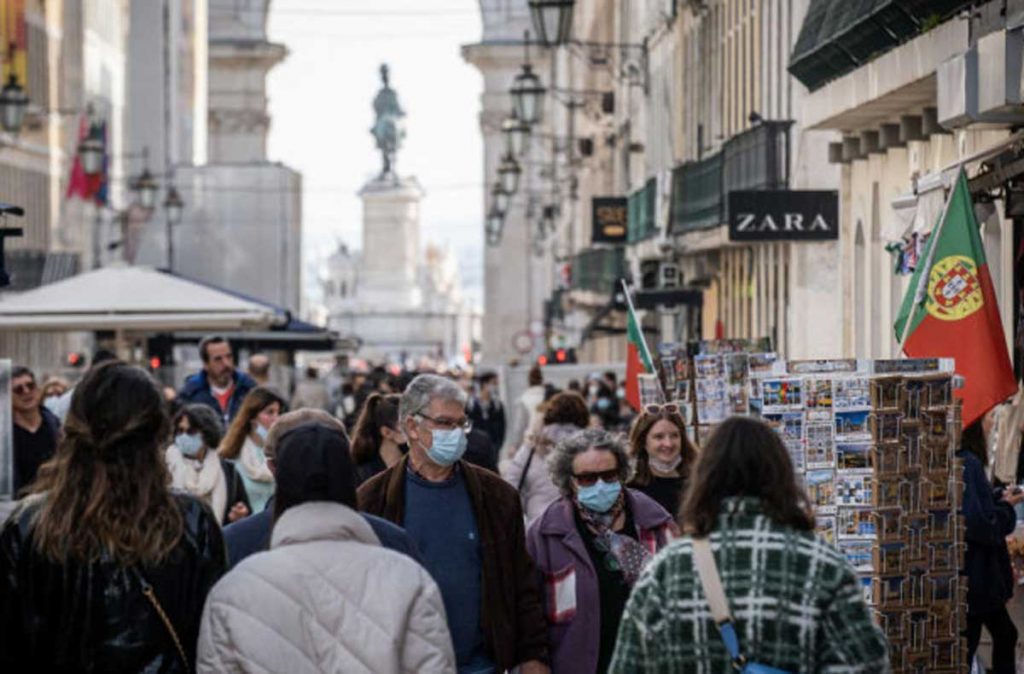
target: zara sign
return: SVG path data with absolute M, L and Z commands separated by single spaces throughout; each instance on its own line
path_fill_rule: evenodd
M 752 190 L 751 191 L 731 191 L 728 196 L 729 236 L 730 241 L 774 241 L 778 240 L 807 241 L 834 240 L 838 238 L 838 191 Z

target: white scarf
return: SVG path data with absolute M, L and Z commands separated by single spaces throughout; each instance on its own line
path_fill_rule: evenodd
M 166 451 L 165 459 L 172 476 L 172 487 L 186 492 L 201 500 L 210 506 L 219 524 L 222 520 L 227 500 L 227 488 L 225 476 L 216 451 L 207 450 L 202 463 L 185 457 L 173 443 Z
M 273 476 L 268 467 L 262 448 L 256 445 L 251 438 L 247 436 L 239 455 L 237 463 L 250 479 L 259 482 L 273 482 Z

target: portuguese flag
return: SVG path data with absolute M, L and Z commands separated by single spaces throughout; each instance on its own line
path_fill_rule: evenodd
M 965 173 L 961 170 L 940 219 L 928 240 L 925 253 L 912 278 L 895 324 L 895 332 L 907 357 L 954 357 L 956 371 L 965 378 L 965 386 L 955 393 L 963 402 L 962 420 L 965 427 L 979 418 L 994 406 L 1016 392 L 1017 386 L 1008 353 L 993 285 L 975 218 Z
M 639 381 L 639 374 L 654 374 L 654 365 L 643 335 L 641 324 L 636 315 L 628 289 L 623 282 L 623 287 L 628 305 L 627 328 L 627 355 L 625 389 L 625 397 L 627 401 L 635 411 L 639 411 L 641 404 Z

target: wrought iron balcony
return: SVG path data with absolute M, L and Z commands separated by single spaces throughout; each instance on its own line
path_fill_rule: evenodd
M 590 248 L 582 251 L 573 257 L 571 265 L 571 286 L 573 290 L 585 290 L 607 295 L 612 293 L 619 282 L 627 274 L 624 252 L 624 248 L 620 247 Z
M 628 196 L 628 227 L 627 242 L 634 243 L 649 238 L 657 233 L 657 224 L 655 211 L 656 205 L 656 178 L 650 178 L 642 188 Z

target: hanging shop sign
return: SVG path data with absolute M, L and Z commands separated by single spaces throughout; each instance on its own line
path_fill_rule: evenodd
M 839 232 L 838 191 L 752 190 L 751 191 L 731 191 L 728 196 L 729 228 L 730 241 L 772 241 L 779 240 L 804 241 L 837 240 Z
M 628 221 L 628 199 L 624 197 L 594 197 L 592 201 L 592 243 L 625 243 L 627 239 Z

